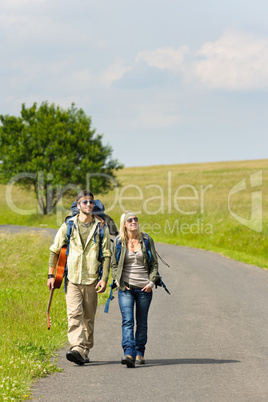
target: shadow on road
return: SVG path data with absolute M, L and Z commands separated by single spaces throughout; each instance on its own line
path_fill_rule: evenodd
M 173 365 L 192 364 L 225 364 L 236 363 L 240 363 L 240 361 L 234 360 L 211 359 L 201 358 L 199 359 L 193 358 L 191 359 L 168 359 L 148 360 L 146 362 L 146 366 L 152 366 L 169 365 Z
M 146 360 L 146 364 L 137 366 L 135 367 L 146 367 L 159 366 L 172 365 L 195 364 L 221 364 L 240 363 L 240 361 L 236 360 L 232 360 L 212 359 L 208 359 L 204 358 L 198 359 L 192 358 L 194 359 L 164 359 L 150 360 Z M 120 361 L 93 361 L 88 364 L 81 366 L 73 365 L 76 367 L 94 366 L 113 365 L 117 364 L 116 365 L 120 364 Z

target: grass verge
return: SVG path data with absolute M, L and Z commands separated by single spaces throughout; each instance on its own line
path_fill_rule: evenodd
M 56 363 L 51 363 L 50 359 L 53 355 L 55 350 L 67 343 L 67 322 L 64 292 L 60 289 L 54 291 L 51 309 L 51 330 L 47 330 L 46 312 L 49 298 L 49 292 L 46 285 L 48 266 L 48 251 L 51 241 L 39 234 L 20 233 L 7 235 L 0 234 L 0 252 L 1 256 L 0 269 L 0 393 L 0 400 L 15 401 L 26 400 L 30 398 L 32 384 L 37 378 L 45 376 L 59 370 Z M 103 296 L 100 301 L 105 301 Z

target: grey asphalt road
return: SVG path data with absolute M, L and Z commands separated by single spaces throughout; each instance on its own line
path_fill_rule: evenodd
M 57 231 L 56 229 L 45 228 L 43 227 L 31 227 L 19 225 L 0 225 L 0 232 L 8 233 L 12 233 L 14 234 L 22 231 L 31 232 L 39 232 L 53 239 Z
M 33 401 L 174 401 L 231 401 L 268 401 L 268 318 L 267 314 L 268 298 L 268 271 L 228 259 L 215 253 L 194 249 L 161 244 L 155 245 L 161 256 L 170 264 L 171 269 L 160 264 L 160 271 L 171 295 L 167 294 L 162 288 L 155 289 L 149 317 L 149 333 L 146 354 L 146 365 L 129 369 L 119 363 L 122 356 L 121 343 L 121 319 L 118 307 L 117 297 L 111 302 L 109 314 L 105 314 L 103 305 L 98 310 L 95 334 L 95 345 L 90 354 L 91 363 L 84 366 L 78 366 L 65 360 L 66 348 L 58 352 L 58 365 L 63 371 L 39 380 L 33 386 Z M 52 326 L 49 335 L 54 336 Z

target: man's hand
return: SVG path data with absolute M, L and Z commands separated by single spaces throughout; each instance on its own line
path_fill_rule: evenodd
M 95 288 L 97 292 L 97 293 L 101 293 L 105 292 L 106 288 L 106 282 L 101 280 L 100 280 L 97 284 Z M 100 288 L 98 291 L 99 286 Z
M 49 290 L 52 290 L 50 289 L 54 288 L 54 284 L 55 278 L 49 278 L 47 281 L 47 285 Z

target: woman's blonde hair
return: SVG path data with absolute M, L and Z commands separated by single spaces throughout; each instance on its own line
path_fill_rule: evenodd
M 128 238 L 127 231 L 126 226 L 125 228 L 125 223 L 128 218 L 132 216 L 136 217 L 136 215 L 134 212 L 129 210 L 130 211 L 127 211 L 121 215 L 120 221 L 119 238 L 122 243 L 127 243 Z M 142 235 L 141 234 L 139 227 L 138 225 L 137 232 L 137 238 L 140 239 Z

